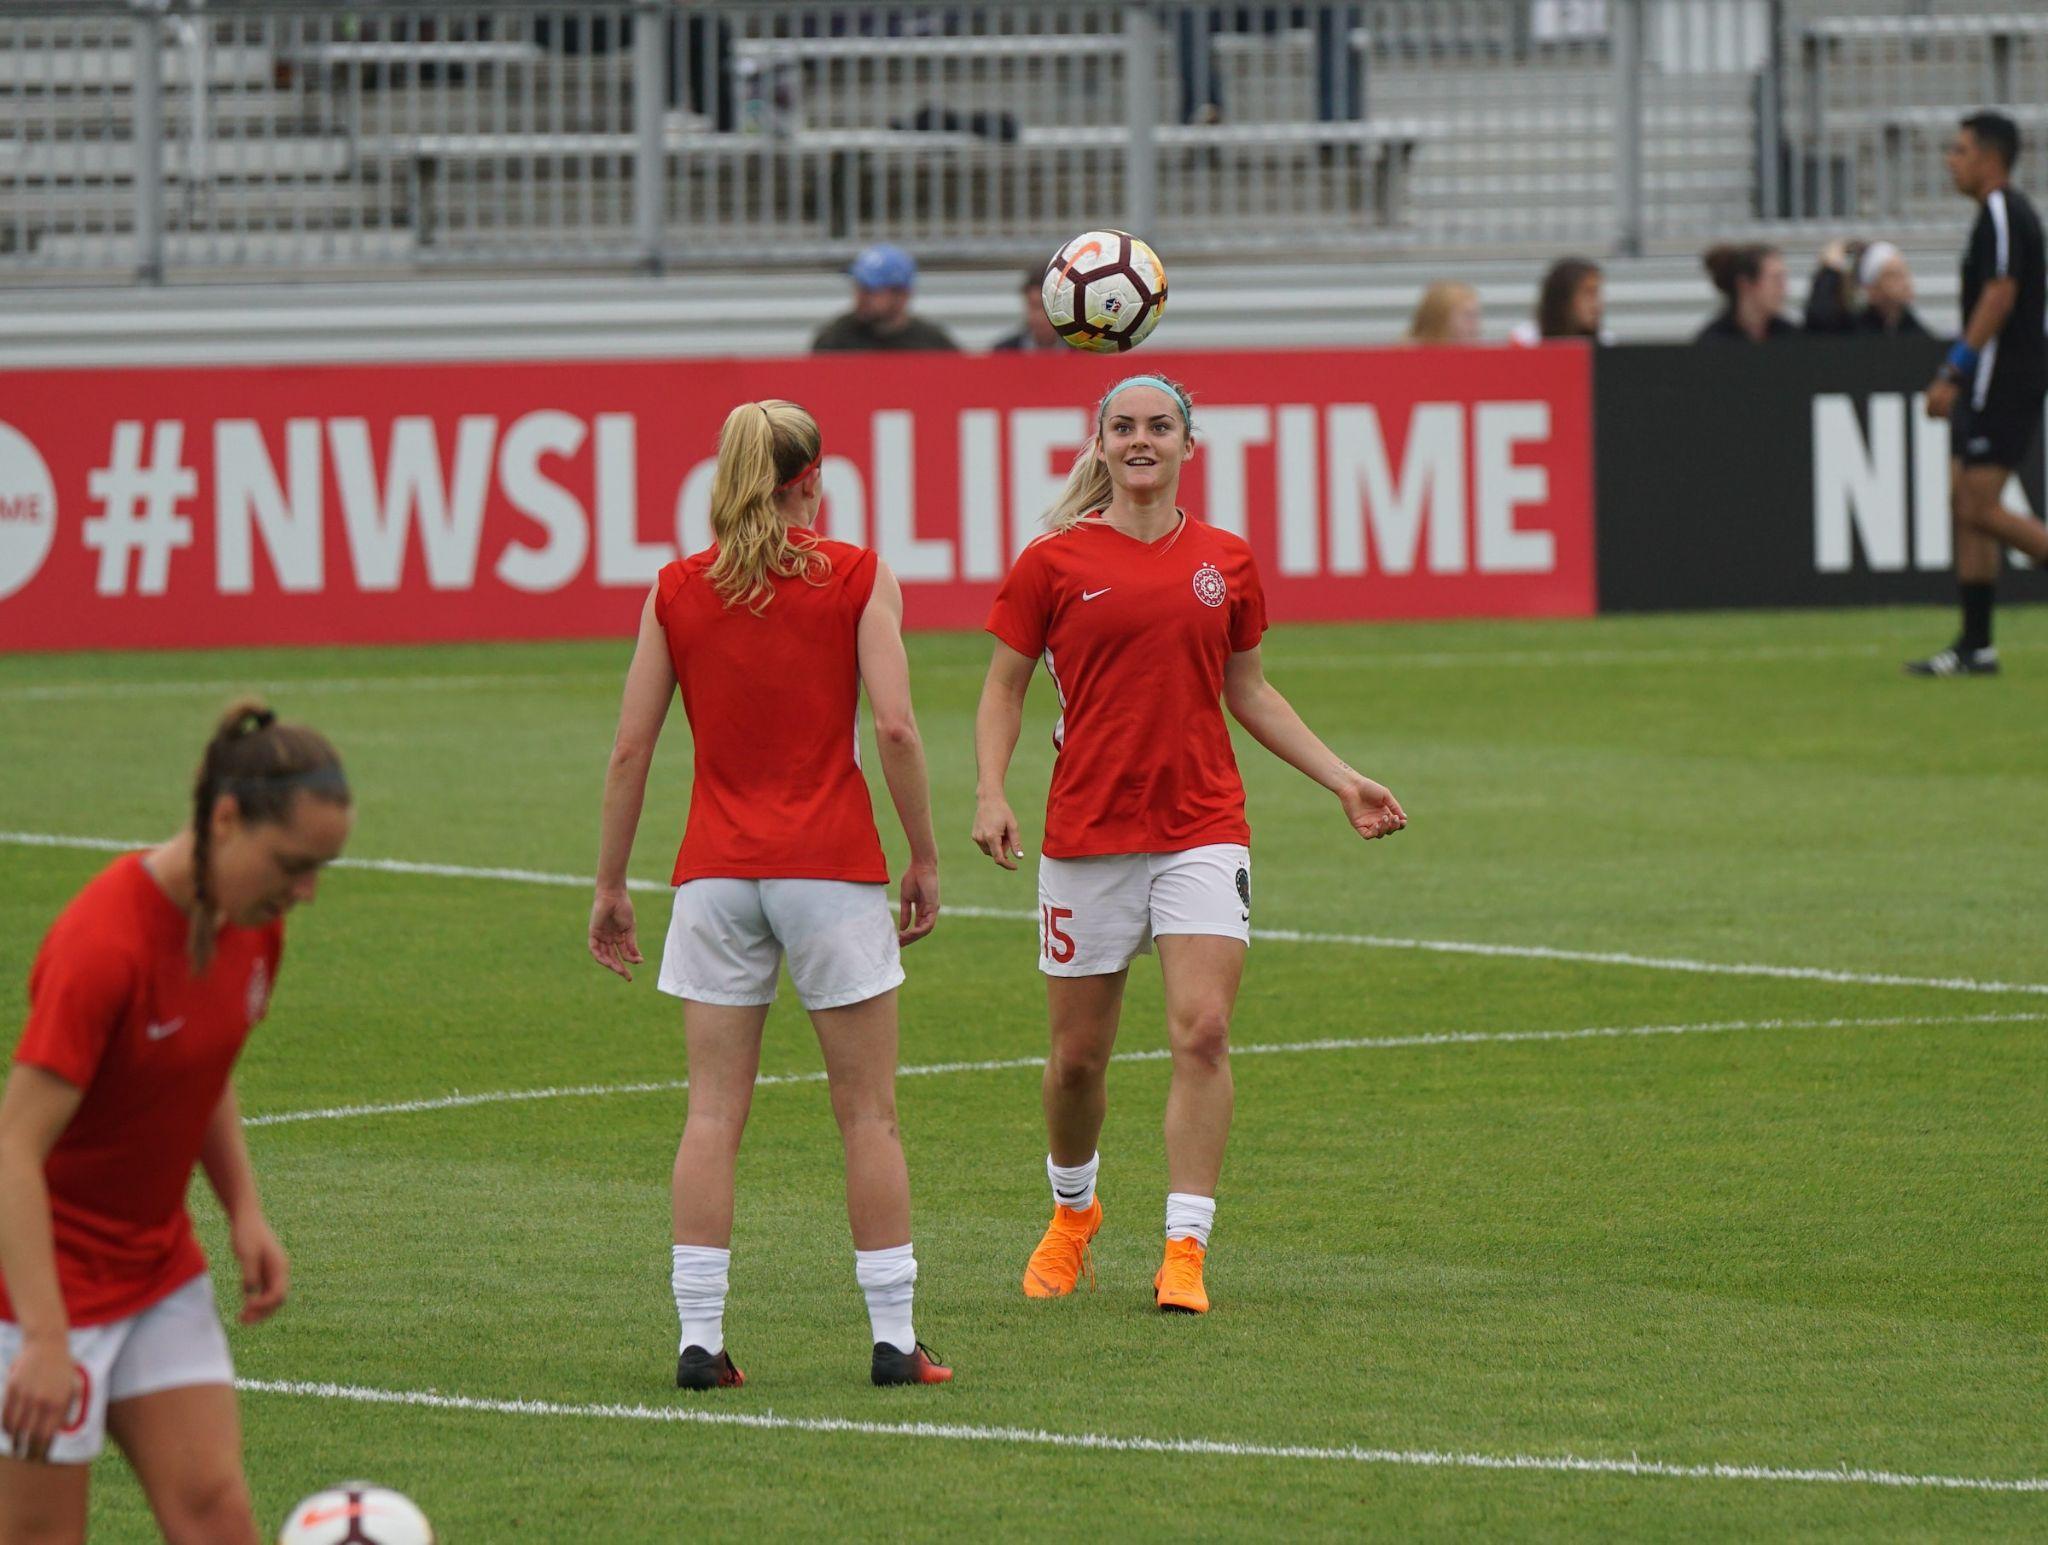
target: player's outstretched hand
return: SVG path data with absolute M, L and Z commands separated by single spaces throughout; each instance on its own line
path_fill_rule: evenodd
M 26 1340 L 7 1373 L 4 1400 L 0 1400 L 0 1430 L 9 1437 L 6 1453 L 17 1459 L 39 1463 L 47 1458 L 49 1446 L 83 1396 L 83 1381 L 74 1364 L 66 1338 Z
M 1398 801 L 1389 789 L 1368 778 L 1360 777 L 1355 782 L 1340 790 L 1338 795 L 1349 821 L 1362 838 L 1369 840 L 1390 835 L 1404 828 L 1408 820 Z
M 588 945 L 591 956 L 601 965 L 630 982 L 632 978 L 628 966 L 643 963 L 643 957 L 637 945 L 634 911 L 628 896 L 623 889 L 615 891 L 599 891 L 594 900 L 591 916 Z
M 902 879 L 899 924 L 899 946 L 908 946 L 932 932 L 940 909 L 937 863 L 912 863 L 906 870 Z
M 290 1271 L 288 1258 L 276 1235 L 261 1213 L 235 1222 L 231 1231 L 231 1245 L 241 1271 L 244 1304 L 239 1317 L 242 1325 L 254 1325 L 268 1319 L 284 1302 L 289 1291 Z
M 1005 799 L 979 799 L 972 834 L 977 847 L 1002 867 L 1015 871 L 1021 856 L 1021 835 L 1014 814 Z

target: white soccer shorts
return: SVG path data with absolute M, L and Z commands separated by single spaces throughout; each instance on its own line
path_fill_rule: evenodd
M 807 1010 L 820 1010 L 860 1003 L 904 982 L 894 913 L 884 885 L 801 878 L 707 878 L 689 881 L 678 888 L 658 981 L 660 991 L 690 1000 L 733 1007 L 773 1003 L 784 953 L 797 994 Z
M 1242 844 L 1215 844 L 1170 853 L 1109 855 L 1071 859 L 1041 858 L 1039 866 L 1040 971 L 1052 976 L 1073 977 L 1106 974 L 1122 970 L 1138 955 L 1152 952 L 1154 937 L 1165 934 L 1218 935 L 1250 942 L 1250 853 Z
M 122 1401 L 174 1388 L 234 1383 L 228 1343 L 215 1307 L 211 1279 L 203 1272 L 155 1304 L 123 1320 L 72 1329 L 68 1339 L 74 1363 L 83 1381 L 83 1397 L 49 1449 L 52 1463 L 85 1464 L 92 1461 L 104 1447 L 108 1406 Z M 23 1339 L 18 1324 L 0 1320 L 0 1380 L 19 1353 Z M 0 1451 L 11 1451 L 11 1441 L 0 1435 Z

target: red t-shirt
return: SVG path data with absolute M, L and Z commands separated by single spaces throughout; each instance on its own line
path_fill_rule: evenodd
M 820 584 L 801 577 L 770 579 L 775 593 L 758 615 L 745 604 L 727 605 L 707 578 L 716 546 L 664 566 L 658 578 L 656 615 L 664 629 L 696 747 L 691 802 L 672 884 L 708 877 L 788 877 L 883 883 L 889 876 L 858 756 L 859 674 L 856 631 L 877 577 L 876 553 L 793 528 L 797 541 L 813 541 L 832 566 Z
M 1153 544 L 1142 543 L 1092 516 L 1065 532 L 1049 534 L 1027 546 L 1003 585 L 986 624 L 987 631 L 1023 655 L 1042 656 L 1062 703 L 1042 850 L 1054 859 L 1137 852 L 1173 852 L 1214 843 L 1250 843 L 1242 785 L 1220 703 L 1227 657 L 1258 645 L 1267 624 L 1263 593 L 1251 551 L 1241 538 L 1190 518 Z
M 137 853 L 118 859 L 85 887 L 52 924 L 30 971 L 28 1019 L 13 1056 L 16 1062 L 46 1070 L 85 1092 L 46 1164 L 58 1275 L 67 1316 L 73 1326 L 107 1323 L 136 1314 L 206 1269 L 184 1202 L 205 1132 L 249 1032 L 266 1011 L 283 947 L 283 925 L 223 928 L 206 974 L 194 977 L 187 952 L 188 918 L 161 889 Z M 0 1319 L 13 1319 L 13 1306 L 0 1282 Z

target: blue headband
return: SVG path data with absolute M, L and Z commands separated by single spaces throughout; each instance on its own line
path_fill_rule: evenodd
M 1146 374 L 1128 377 L 1114 385 L 1105 395 L 1098 410 L 1098 429 L 1105 420 L 1110 403 L 1124 390 L 1141 386 L 1158 390 L 1172 397 L 1180 407 L 1185 428 L 1192 433 L 1192 411 L 1190 399 L 1179 388 L 1162 376 Z

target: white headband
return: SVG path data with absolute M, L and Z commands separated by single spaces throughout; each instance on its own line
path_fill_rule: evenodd
M 1864 250 L 1859 261 L 1857 277 L 1861 287 L 1868 289 L 1872 287 L 1887 265 L 1901 255 L 1899 249 L 1891 243 L 1880 240 L 1870 243 Z

